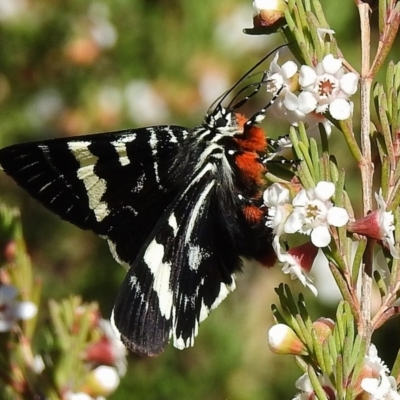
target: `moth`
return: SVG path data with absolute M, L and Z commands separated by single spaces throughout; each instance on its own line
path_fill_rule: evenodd
M 170 340 L 176 348 L 182 349 L 193 345 L 200 324 L 235 287 L 235 274 L 240 271 L 245 260 L 252 259 L 270 267 L 275 261 L 271 228 L 266 226 L 266 209 L 262 204 L 262 192 L 264 187 L 265 159 L 269 147 L 264 132 L 258 125 L 263 119 L 272 100 L 250 118 L 246 118 L 237 111 L 266 84 L 266 72 L 260 81 L 247 84 L 240 91 L 236 88 L 266 59 L 267 55 L 252 68 L 210 108 L 201 124 L 191 129 L 173 125 L 152 126 L 76 137 L 61 138 L 13 145 L 0 150 L 0 167 L 34 198 L 63 219 L 83 229 L 92 231 L 107 240 L 114 258 L 127 268 L 127 273 L 116 299 L 111 319 L 123 342 L 130 350 L 142 355 L 155 356 L 162 352 Z M 236 90 L 236 94 L 226 108 L 222 104 Z M 252 93 L 239 99 L 250 88 Z

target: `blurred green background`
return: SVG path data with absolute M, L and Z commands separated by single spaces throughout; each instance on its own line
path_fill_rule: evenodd
M 200 1 L 180 0 L 116 0 L 112 1 L 0 0 L 0 147 L 18 142 L 167 123 L 193 126 L 200 123 L 208 107 L 240 76 L 261 57 L 282 42 L 279 35 L 256 37 L 244 35 L 241 29 L 252 26 L 252 2 L 239 0 Z M 130 355 L 128 373 L 111 399 L 227 399 L 231 400 L 270 399 L 291 399 L 296 392 L 294 382 L 300 374 L 291 357 L 276 356 L 269 351 L 266 340 L 267 329 L 273 322 L 269 306 L 277 299 L 273 289 L 284 278 L 278 269 L 270 271 L 249 267 L 238 279 L 238 288 L 202 325 L 194 348 L 180 351 L 170 347 L 158 359 L 145 359 Z M 59 299 L 71 293 L 81 294 L 85 299 L 99 301 L 104 317 L 108 317 L 125 271 L 111 257 L 106 242 L 59 220 L 18 189 L 10 179 L 0 174 L 0 197 L 8 203 L 20 207 L 29 251 L 37 268 L 36 274 L 44 278 L 44 301 L 49 298 Z M 359 35 L 357 11 L 352 1 L 343 2 L 321 1 L 343 52 L 358 67 L 359 53 L 356 44 Z M 269 118 L 265 126 L 272 137 L 287 133 L 288 126 Z M 310 313 L 315 317 L 322 315 L 332 316 L 333 310 L 320 305 Z M 302 289 L 297 282 L 291 287 Z M 343 148 L 343 141 L 336 147 Z

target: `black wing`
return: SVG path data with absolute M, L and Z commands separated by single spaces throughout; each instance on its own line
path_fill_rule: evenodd
M 125 278 L 116 301 L 113 313 L 114 324 L 121 335 L 122 340 L 129 349 L 140 354 L 154 356 L 162 352 L 171 338 L 174 346 L 181 349 L 193 345 L 199 323 L 235 288 L 234 271 L 239 269 L 239 256 L 231 244 L 221 223 L 217 197 L 217 182 L 208 169 L 207 165 L 192 179 L 188 187 L 183 190 L 172 203 L 158 223 Z
M 55 139 L 39 142 L 14 145 L 0 150 L 0 167 L 33 197 L 59 216 L 83 229 L 87 229 L 109 239 L 111 249 L 120 262 L 132 264 L 148 235 L 177 193 L 177 187 L 182 183 L 177 179 L 171 179 L 171 172 L 175 170 L 176 156 L 188 133 L 186 129 L 178 126 L 158 126 L 70 138 Z

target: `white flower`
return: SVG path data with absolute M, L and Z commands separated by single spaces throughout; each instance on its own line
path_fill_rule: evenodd
M 278 51 L 275 56 L 270 65 L 267 81 L 268 83 L 267 87 L 267 91 L 274 93 L 281 89 L 281 94 L 286 98 L 287 93 L 290 93 L 297 88 L 298 84 L 296 75 L 298 70 L 298 66 L 292 61 L 286 61 L 281 67 L 278 63 L 279 53 Z
M 304 286 L 309 288 L 316 297 L 318 292 L 311 279 L 308 274 L 312 267 L 313 263 L 318 251 L 318 249 L 309 242 L 304 244 L 291 249 L 287 252 L 277 254 L 279 261 L 283 263 L 282 272 L 286 274 L 290 274 L 291 279 L 298 279 Z
M 307 128 L 307 132 L 309 137 L 319 138 L 319 132 L 318 125 L 322 123 L 328 136 L 329 137 L 331 133 L 333 124 L 323 116 L 324 115 L 313 111 L 316 105 L 314 97 L 311 95 L 302 94 L 303 92 L 298 96 L 291 92 L 287 92 L 284 99 L 279 99 L 272 104 L 270 110 L 277 118 L 284 119 L 294 126 L 298 126 L 299 122 L 303 122 Z
M 348 222 L 349 218 L 347 211 L 343 208 L 335 207 L 329 199 L 333 196 L 335 189 L 334 184 L 330 182 L 320 181 L 315 188 L 307 190 L 301 190 L 292 201 L 294 210 L 287 219 L 284 225 L 284 231 L 287 233 L 293 233 L 297 232 L 311 236 L 312 243 L 317 247 L 324 247 L 329 245 L 331 238 L 330 229 L 330 225 L 337 227 L 343 226 Z
M 18 293 L 16 287 L 9 285 L 0 285 L 0 332 L 10 331 L 19 319 L 24 320 L 30 319 L 36 315 L 37 311 L 36 305 L 31 302 L 27 301 L 17 301 L 16 297 Z
M 362 389 L 366 392 L 370 394 L 369 399 L 374 400 L 399 400 L 400 396 L 397 392 L 397 384 L 395 378 L 387 375 L 390 373 L 388 368 L 380 358 L 374 344 L 371 344 L 367 354 L 364 359 L 364 364 L 362 368 L 361 375 L 362 379 L 360 384 Z
M 274 183 L 264 191 L 263 197 L 264 203 L 268 208 L 267 220 L 266 225 L 272 228 L 275 235 L 280 236 L 283 232 L 283 227 L 287 217 L 292 209 L 290 202 L 290 195 L 289 190 L 282 185 L 278 183 Z
M 307 99 L 307 104 L 310 108 L 312 103 L 315 102 L 315 112 L 320 113 L 325 113 L 328 109 L 332 117 L 338 120 L 344 120 L 348 118 L 352 115 L 353 107 L 353 103 L 347 100 L 357 91 L 358 76 L 352 72 L 346 73 L 343 68 L 341 60 L 335 58 L 332 54 L 328 54 L 315 69 L 306 65 L 300 66 L 299 83 L 304 92 L 311 94 L 315 98 L 312 100 L 308 95 Z

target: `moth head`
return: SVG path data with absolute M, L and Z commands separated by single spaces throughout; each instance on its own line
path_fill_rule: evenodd
M 225 108 L 219 105 L 218 105 L 212 113 L 207 115 L 205 119 L 205 123 L 209 128 L 213 130 L 217 130 L 220 134 L 231 136 L 238 133 L 239 124 L 235 113 L 231 110 Z

